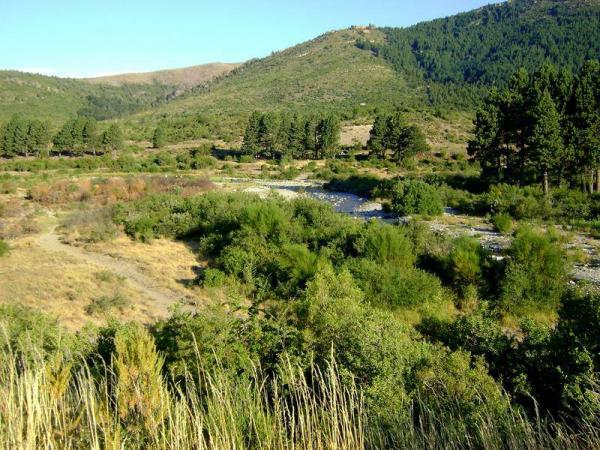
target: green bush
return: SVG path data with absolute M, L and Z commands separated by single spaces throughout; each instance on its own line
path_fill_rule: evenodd
M 505 213 L 501 213 L 496 215 L 491 218 L 491 222 L 494 226 L 495 230 L 503 234 L 508 235 L 512 234 L 514 227 L 514 222 L 511 216 Z
M 443 298 L 443 290 L 439 279 L 429 273 L 411 267 L 405 269 L 389 264 L 382 264 L 373 260 L 361 258 L 348 262 L 347 267 L 356 279 L 358 284 L 365 293 L 365 297 L 374 306 L 385 309 L 397 310 L 404 308 L 418 308 L 439 304 Z
M 227 275 L 219 269 L 208 268 L 203 271 L 202 278 L 202 282 L 203 286 L 211 288 L 216 288 L 223 287 L 227 282 Z
M 423 215 L 435 216 L 443 214 L 443 204 L 440 196 L 435 188 L 421 181 L 409 180 L 408 181 L 396 182 L 391 191 L 391 210 L 396 213 L 402 216 L 413 215 Z
M 382 263 L 390 263 L 404 268 L 413 266 L 415 259 L 412 244 L 399 228 L 383 225 L 379 222 L 375 221 L 371 221 L 364 226 L 354 242 L 354 246 L 357 256 L 363 257 L 378 261 Z
M 122 294 L 117 292 L 111 296 L 103 296 L 93 299 L 84 309 L 87 315 L 98 315 L 107 314 L 115 309 L 122 311 L 131 306 L 131 301 Z
M 381 180 L 377 177 L 372 175 L 354 175 L 346 177 L 334 176 L 325 186 L 325 188 L 332 191 L 346 192 L 368 198 L 372 197 L 374 190 L 381 184 Z
M 9 253 L 10 248 L 8 244 L 4 241 L 0 239 L 0 257 L 4 256 Z
M 503 184 L 492 186 L 488 192 L 483 196 L 483 200 L 486 206 L 486 210 L 493 214 L 508 214 L 518 220 L 532 218 L 542 218 L 546 217 L 551 208 L 549 201 L 545 196 L 540 187 L 534 186 L 522 188 L 517 186 Z
M 461 289 L 465 288 L 470 285 L 480 286 L 483 280 L 484 272 L 484 267 L 488 254 L 476 239 L 467 237 L 462 237 L 455 240 L 453 243 L 444 265 L 446 274 L 450 279 L 454 287 Z
M 556 311 L 560 302 L 560 297 L 567 287 L 568 273 L 568 262 L 565 253 L 560 244 L 555 242 L 547 235 L 528 228 L 520 228 L 508 251 L 508 260 L 504 277 L 501 288 L 501 299 L 503 307 L 509 311 L 518 313 L 535 310 Z

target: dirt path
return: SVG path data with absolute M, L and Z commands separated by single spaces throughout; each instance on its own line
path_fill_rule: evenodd
M 68 245 L 61 242 L 53 227 L 50 231 L 40 236 L 38 243 L 45 249 L 52 252 L 62 252 L 77 259 L 84 260 L 89 263 L 110 271 L 126 279 L 128 283 L 138 290 L 145 296 L 153 301 L 153 305 L 155 309 L 161 316 L 166 317 L 169 315 L 169 307 L 181 300 L 181 298 L 170 292 L 156 285 L 153 279 L 143 274 L 134 266 L 126 262 L 107 256 L 89 252 L 81 248 Z

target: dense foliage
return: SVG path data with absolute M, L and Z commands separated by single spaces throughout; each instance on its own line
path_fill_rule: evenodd
M 543 185 L 544 191 L 548 193 L 551 185 L 583 186 L 593 193 L 600 185 L 600 179 L 597 175 L 600 162 L 600 64 L 596 61 L 586 63 L 578 76 L 574 77 L 564 70 L 559 71 L 553 66 L 545 65 L 531 75 L 522 69 L 513 76 L 507 88 L 501 91 L 493 90 L 483 107 L 478 111 L 475 123 L 475 136 L 469 145 L 469 153 L 481 163 L 483 177 L 488 181 L 512 183 L 524 185 L 539 182 Z
M 337 117 L 332 114 L 320 118 L 315 116 L 302 117 L 285 113 L 279 114 L 272 113 L 262 114 L 255 112 L 250 117 L 244 133 L 242 152 L 247 155 L 268 157 L 282 156 L 299 159 L 319 159 L 329 157 L 335 157 L 339 146 L 340 125 Z
M 393 157 L 397 162 L 401 162 L 418 154 L 428 152 L 430 148 L 423 133 L 420 128 L 415 125 L 409 125 L 401 112 L 397 112 L 389 116 L 377 116 L 374 121 L 370 134 L 369 140 L 367 145 L 372 155 L 378 158 L 386 159 L 388 150 L 392 152 Z
M 504 262 L 495 260 L 473 240 L 446 241 L 417 226 L 402 227 L 351 219 L 316 201 L 300 199 L 289 202 L 276 198 L 264 200 L 245 194 L 211 193 L 195 197 L 161 194 L 117 206 L 113 217 L 132 236 L 146 241 L 160 235 L 198 240 L 200 252 L 210 261 L 197 280 L 208 290 L 219 289 L 227 294 L 227 307 L 206 308 L 196 313 L 179 312 L 152 327 L 150 335 L 136 327 L 114 324 L 75 340 L 55 338 L 56 329 L 41 320 L 41 328 L 33 326 L 30 314 L 8 321 L 8 344 L 16 354 L 35 360 L 37 353 L 22 342 L 25 328 L 54 365 L 57 352 L 70 363 L 57 366 L 65 376 L 81 367 L 82 361 L 69 355 L 83 354 L 85 371 L 95 377 L 95 383 L 105 383 L 120 411 L 115 423 L 130 443 L 138 443 L 153 427 L 164 426 L 163 410 L 173 388 L 186 398 L 195 389 L 208 401 L 217 389 L 237 383 L 248 393 L 263 385 L 268 403 L 277 402 L 283 385 L 282 402 L 296 401 L 300 411 L 312 403 L 307 397 L 284 396 L 302 380 L 318 405 L 330 401 L 317 373 L 334 375 L 340 393 L 357 388 L 361 394 L 367 440 L 373 448 L 403 448 L 419 436 L 429 436 L 426 448 L 444 447 L 445 438 L 465 448 L 521 448 L 524 441 L 567 439 L 568 433 L 555 429 L 564 421 L 579 431 L 580 444 L 596 442 L 593 432 L 598 416 L 597 381 L 599 340 L 597 295 L 580 291 L 566 291 L 566 261 L 557 244 L 541 233 L 521 229 Z M 524 321 L 520 338 L 505 334 L 497 315 L 526 305 L 534 309 L 549 308 L 559 315 L 555 328 Z M 459 315 L 443 313 L 468 295 L 476 302 Z M 249 418 L 253 424 L 271 410 L 255 405 Z M 406 319 L 416 311 L 423 320 L 417 333 Z M 306 378 L 281 378 L 289 367 Z M 241 433 L 244 438 L 264 436 L 251 428 Z M 515 288 L 522 279 L 528 280 L 526 291 Z M 198 414 L 208 414 L 209 405 L 202 402 Z M 436 423 L 434 435 L 424 420 Z M 106 363 L 115 373 L 106 379 Z M 533 424 L 550 424 L 533 432 Z M 236 392 L 231 399 L 245 399 Z
M 28 120 L 18 115 L 14 115 L 4 126 L 0 128 L 0 156 L 7 157 L 37 155 L 43 155 L 48 146 L 50 139 L 49 123 L 36 120 Z
M 388 28 L 383 30 L 386 35 L 386 42 L 381 44 L 364 39 L 358 41 L 359 47 L 371 50 L 387 60 L 400 72 L 417 80 L 427 79 L 430 100 L 438 104 L 467 104 L 477 97 L 480 91 L 464 87 L 482 85 L 505 85 L 517 66 L 532 72 L 548 60 L 572 72 L 578 71 L 587 59 L 597 59 L 600 55 L 600 6 L 597 1 L 567 0 L 518 0 L 483 7 L 474 11 L 405 28 Z
M 78 116 L 69 120 L 51 137 L 51 131 L 48 123 L 35 120 L 29 120 L 15 114 L 0 130 L 0 157 L 10 158 L 17 156 L 30 156 L 45 157 L 51 154 L 78 156 L 88 153 L 97 154 L 97 150 L 108 151 L 120 150 L 124 147 L 122 129 L 116 124 L 111 125 L 102 134 L 98 133 L 97 124 L 94 119 Z

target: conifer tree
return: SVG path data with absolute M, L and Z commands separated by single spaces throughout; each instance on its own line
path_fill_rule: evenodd
M 82 131 L 82 142 L 85 149 L 89 151 L 91 149 L 94 155 L 96 155 L 97 133 L 97 127 L 96 122 L 93 118 L 88 118 L 85 122 Z
M 386 149 L 387 121 L 387 117 L 379 115 L 375 119 L 373 126 L 370 132 L 370 137 L 368 141 L 367 146 L 370 151 L 371 155 L 378 157 L 376 158 L 385 159 L 386 157 Z
M 275 153 L 277 149 L 278 124 L 278 120 L 275 114 L 272 113 L 268 113 L 261 116 L 259 123 L 259 131 L 258 136 L 259 144 L 265 156 L 270 157 L 275 157 Z
M 28 151 L 32 154 L 38 156 L 47 150 L 47 148 L 50 138 L 49 123 L 37 120 L 29 121 L 27 142 L 28 144 Z
M 528 138 L 528 142 L 533 160 L 541 174 L 544 192 L 547 196 L 549 193 L 549 173 L 560 159 L 563 146 L 560 124 L 560 117 L 555 104 L 552 99 L 548 90 L 544 90 L 532 113 L 532 124 L 531 133 Z
M 249 119 L 245 130 L 243 142 L 242 147 L 242 153 L 248 155 L 253 155 L 257 154 L 260 150 L 259 139 L 259 131 L 260 127 L 261 117 L 260 113 L 255 111 L 251 115 Z
M 304 124 L 303 141 L 304 154 L 305 159 L 312 157 L 318 160 L 317 145 L 317 123 L 314 117 L 310 117 L 306 119 Z
M 330 157 L 334 156 L 339 144 L 340 134 L 340 124 L 337 116 L 330 114 L 319 121 L 317 128 L 317 146 L 319 157 Z
M 122 149 L 123 145 L 123 137 L 122 132 L 119 126 L 115 124 L 113 124 L 105 131 L 102 137 L 102 145 L 105 150 L 112 151 L 116 151 Z
M 72 150 L 75 144 L 73 128 L 74 122 L 69 119 L 57 133 L 53 138 L 54 150 L 60 155 L 65 151 Z
M 290 149 L 293 158 L 300 159 L 304 157 L 304 147 L 303 143 L 304 135 L 304 123 L 298 115 L 294 115 L 292 119 L 290 124 L 288 145 Z

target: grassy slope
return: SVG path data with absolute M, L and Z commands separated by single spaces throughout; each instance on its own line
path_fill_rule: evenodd
M 120 98 L 126 103 L 140 99 L 149 103 L 158 95 L 169 93 L 177 89 L 189 88 L 190 83 L 203 83 L 229 71 L 234 66 L 217 64 L 145 74 L 127 75 L 110 81 L 98 80 L 92 81 L 52 77 L 15 71 L 0 71 L 0 124 L 8 120 L 10 116 L 16 113 L 32 118 L 50 121 L 53 126 L 58 126 L 88 105 L 87 97 L 92 96 L 103 99 Z M 153 76 L 157 83 L 149 85 Z M 122 86 L 117 80 L 124 80 Z
M 19 113 L 30 117 L 34 117 L 44 120 L 49 120 L 54 124 L 58 124 L 70 117 L 86 104 L 85 96 L 92 93 L 93 88 L 83 81 L 44 76 L 13 71 L 0 71 L 0 123 L 6 121 L 13 113 Z
M 213 63 L 177 69 L 140 73 L 132 73 L 84 79 L 92 84 L 109 84 L 115 86 L 121 86 L 127 84 L 151 84 L 156 83 L 174 86 L 185 90 L 193 88 L 193 87 L 212 80 L 229 72 L 239 66 L 239 64 L 221 63 Z
M 421 94 L 409 88 L 406 82 L 384 61 L 356 48 L 355 41 L 362 33 L 357 30 L 344 30 L 326 34 L 313 40 L 296 46 L 263 59 L 254 61 L 238 69 L 209 88 L 195 91 L 159 108 L 156 112 L 169 114 L 201 111 L 206 113 L 243 114 L 256 109 L 263 110 L 291 109 L 309 112 L 316 107 L 341 110 L 350 110 L 364 103 L 367 109 L 381 105 L 398 103 L 406 100 L 411 101 Z M 374 39 L 383 39 L 375 31 Z

